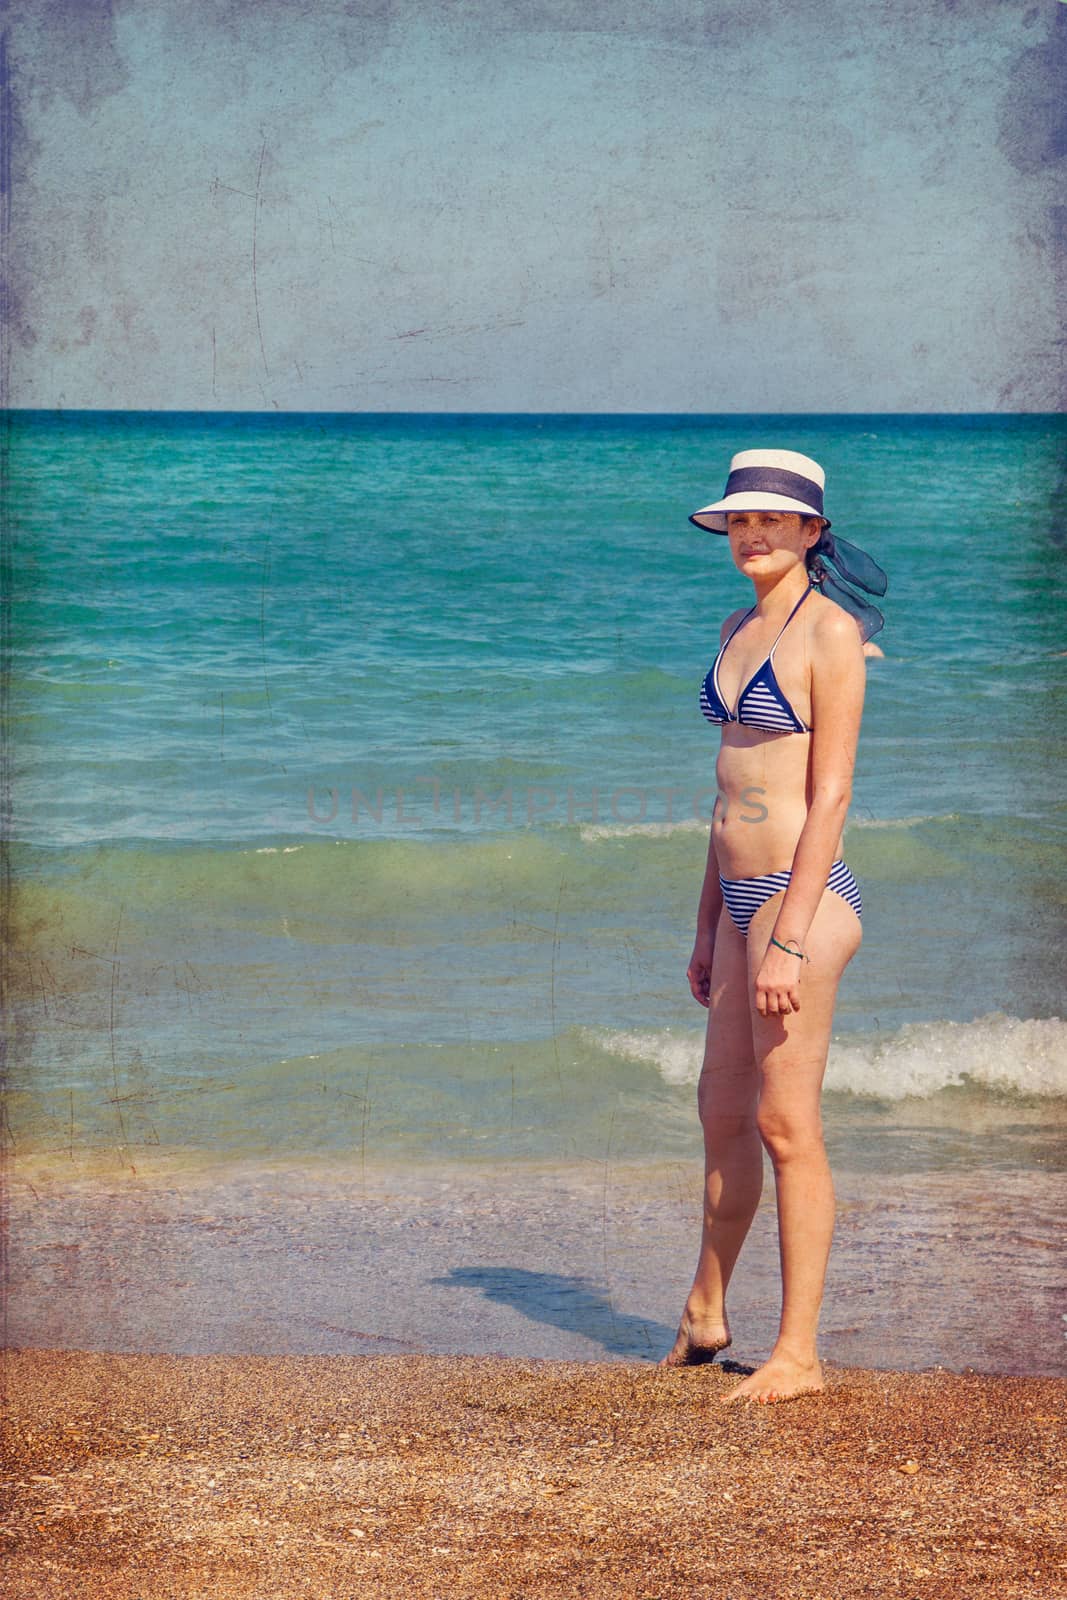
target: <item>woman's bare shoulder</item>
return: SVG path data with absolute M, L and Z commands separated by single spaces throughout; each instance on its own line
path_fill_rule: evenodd
M 870 640 L 864 640 L 859 624 L 844 608 L 822 595 L 816 595 L 812 628 L 818 629 L 818 638 L 828 640 L 831 647 L 837 642 L 840 649 L 851 650 L 853 635 L 859 642 L 859 652 L 864 659 L 884 659 L 886 653 L 879 645 Z
M 724 642 L 728 634 L 736 624 L 752 607 L 742 607 L 737 608 L 728 615 L 723 622 L 720 629 L 720 645 Z
M 853 656 L 858 660 L 863 660 L 863 642 L 859 625 L 854 617 L 841 606 L 820 593 L 812 596 L 812 609 L 810 620 L 814 648 L 838 658 Z

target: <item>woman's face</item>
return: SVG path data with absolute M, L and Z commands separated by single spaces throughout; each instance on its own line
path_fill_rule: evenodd
M 795 512 L 763 511 L 727 512 L 727 529 L 733 558 L 739 570 L 748 575 L 780 573 L 797 563 L 803 563 L 806 551 L 818 541 L 822 525 L 821 518 L 807 517 Z

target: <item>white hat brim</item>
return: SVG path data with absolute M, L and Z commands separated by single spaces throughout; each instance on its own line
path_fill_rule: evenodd
M 798 500 L 768 492 L 746 491 L 732 494 L 721 500 L 691 514 L 689 520 L 698 526 L 719 533 L 727 533 L 726 512 L 750 510 L 770 510 L 793 511 L 805 516 L 822 516 L 813 507 Z

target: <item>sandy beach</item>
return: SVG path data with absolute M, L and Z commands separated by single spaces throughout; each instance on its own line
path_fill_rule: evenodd
M 877 1371 L 824 1364 L 826 1391 L 772 1406 L 720 1403 L 747 1368 L 738 1361 L 672 1372 L 634 1363 L 584 1363 L 448 1356 L 186 1357 L 15 1350 L 5 1355 L 5 1591 L 11 1600 L 317 1596 L 529 1599 L 603 1595 L 645 1600 L 849 1600 L 858 1595 L 1046 1597 L 1066 1593 L 1064 1379 Z

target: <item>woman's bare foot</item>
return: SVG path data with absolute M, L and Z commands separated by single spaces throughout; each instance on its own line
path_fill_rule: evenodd
M 725 1404 L 744 1398 L 761 1404 L 773 1403 L 805 1394 L 821 1392 L 825 1387 L 819 1361 L 802 1362 L 783 1355 L 772 1357 L 723 1396 L 720 1403 Z
M 691 1314 L 688 1307 L 683 1313 L 676 1341 L 671 1351 L 656 1364 L 660 1366 L 686 1366 L 711 1362 L 719 1351 L 729 1346 L 732 1341 L 728 1323 L 724 1312 L 722 1318 L 710 1318 L 703 1315 Z

